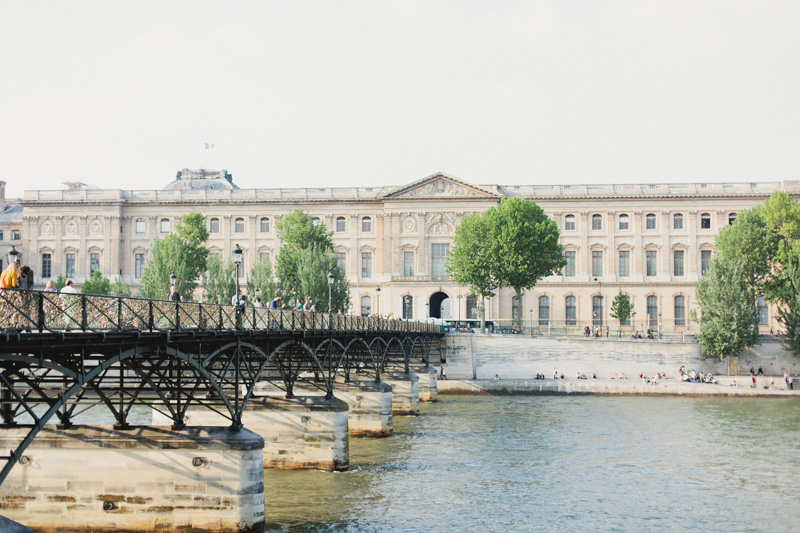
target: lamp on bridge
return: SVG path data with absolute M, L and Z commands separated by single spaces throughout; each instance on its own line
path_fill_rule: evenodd
M 381 289 L 379 285 L 376 289 L 377 297 L 377 315 L 380 319 L 380 295 Z
M 328 310 L 329 314 L 332 314 L 332 287 L 334 283 L 335 277 L 333 273 L 329 272 L 327 275 L 327 279 L 329 291 L 329 301 Z
M 235 295 L 235 303 L 236 323 L 237 329 L 241 329 L 241 311 L 238 298 L 239 290 L 239 271 L 243 256 L 243 252 L 237 243 L 233 251 L 233 261 L 235 265 L 235 286 L 236 290 Z
M 172 272 L 169 277 L 171 286 L 175 286 L 177 281 L 177 276 L 175 272 Z
M 9 263 L 14 263 L 18 261 L 18 257 L 20 253 L 16 250 L 14 246 L 13 245 L 8 253 L 8 259 Z
M 407 323 L 409 319 L 411 312 L 410 306 L 411 296 L 406 294 L 403 298 L 404 305 L 403 308 L 403 313 Z
M 461 300 L 463 297 L 463 295 L 459 293 L 457 296 L 458 302 L 458 321 L 460 327 L 461 311 Z

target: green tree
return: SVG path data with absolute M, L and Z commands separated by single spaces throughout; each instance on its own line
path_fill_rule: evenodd
M 323 252 L 333 251 L 332 232 L 328 231 L 322 224 L 316 223 L 310 215 L 300 210 L 296 210 L 279 220 L 276 225 L 278 237 L 281 241 L 281 247 L 276 263 L 276 272 L 280 280 L 282 297 L 294 296 L 303 297 L 303 292 L 300 286 L 299 272 L 300 266 L 300 254 L 302 250 L 315 248 Z
M 312 301 L 317 303 L 319 311 L 343 311 L 349 307 L 349 284 L 338 265 L 336 257 L 332 250 L 320 249 L 316 245 L 301 251 L 299 255 L 298 268 L 298 276 L 300 296 L 311 297 Z M 335 281 L 331 287 L 332 310 L 328 308 L 328 290 L 329 286 L 327 278 L 328 273 L 332 273 Z
M 694 311 L 692 313 L 693 320 L 700 323 L 700 330 L 696 337 L 702 352 L 707 355 L 717 356 L 721 358 L 731 355 L 756 342 L 758 335 L 756 300 L 756 292 L 746 279 L 743 261 L 728 261 L 716 256 L 712 261 L 709 269 L 696 286 L 696 294 L 702 314 L 699 320 Z
M 131 296 L 132 292 L 130 287 L 121 277 L 117 277 L 114 282 L 111 283 L 110 292 L 109 294 L 116 297 L 121 297 L 123 298 Z
M 169 234 L 163 239 L 155 238 L 151 251 L 151 258 L 145 267 L 141 282 L 140 290 L 142 297 L 157 299 L 166 299 L 170 291 L 170 274 L 175 273 L 177 277 L 176 290 L 187 300 L 192 300 L 200 276 L 205 272 L 208 254 L 205 244 L 209 234 L 205 226 L 204 216 L 193 210 L 182 217 L 182 223 L 177 226 L 176 233 Z
M 800 267 L 795 265 L 791 265 L 788 270 L 787 275 L 791 290 L 783 305 L 778 309 L 778 319 L 785 329 L 786 343 L 783 348 L 791 352 L 796 355 L 800 355 Z
M 81 287 L 81 293 L 91 295 L 111 295 L 111 283 L 109 279 L 104 277 L 102 273 L 98 270 L 95 270 L 92 274 L 89 280 L 86 280 Z
M 231 299 L 235 291 L 235 282 L 234 275 L 235 267 L 231 259 L 224 263 L 218 256 L 213 256 L 207 259 L 207 270 L 204 277 L 204 281 L 203 285 L 205 302 L 221 304 L 231 304 Z
M 274 279 L 272 268 L 270 261 L 266 258 L 259 257 L 255 262 L 249 274 L 246 284 L 246 291 L 252 305 L 255 301 L 257 288 L 260 290 L 262 303 L 266 308 L 269 303 L 278 293 L 278 286 Z
M 489 245 L 489 236 L 488 225 L 482 216 L 478 214 L 464 216 L 456 230 L 453 249 L 449 252 L 446 267 L 449 275 L 458 283 L 469 288 L 472 295 L 481 298 L 481 329 L 485 330 L 485 306 L 482 302 L 493 295 L 492 291 L 498 287 L 492 276 L 492 260 Z
M 473 255 L 458 250 L 459 246 L 465 246 L 466 237 L 458 238 L 461 225 L 456 230 L 456 238 L 447 267 L 450 274 L 458 283 L 463 278 L 473 292 L 484 294 L 499 286 L 507 286 L 514 289 L 516 297 L 517 317 L 522 317 L 522 291 L 533 288 L 541 278 L 558 273 L 566 264 L 563 247 L 559 242 L 559 232 L 556 225 L 535 202 L 518 197 L 503 199 L 500 204 L 477 216 L 481 218 L 480 227 L 473 227 L 470 221 L 467 232 L 483 238 L 481 246 L 472 249 Z M 472 287 L 471 282 L 482 286 Z
M 618 320 L 620 326 L 619 331 L 619 335 L 621 338 L 621 329 L 622 325 L 635 316 L 635 312 L 633 310 L 633 306 L 628 296 L 622 293 L 621 288 L 619 292 L 612 301 L 610 316 Z
M 66 284 L 67 279 L 61 274 L 59 274 L 54 283 L 56 290 L 56 291 L 60 292 L 61 290 Z

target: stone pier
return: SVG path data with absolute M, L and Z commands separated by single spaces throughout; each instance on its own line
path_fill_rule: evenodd
M 117 430 L 110 426 L 77 426 L 63 431 L 49 426 L 38 434 L 0 488 L 0 513 L 39 532 L 82 531 L 157 531 L 166 533 L 192 531 L 215 532 L 264 532 L 263 457 L 264 439 L 248 430 L 233 431 L 223 427 L 197 427 L 176 431 L 168 427 L 148 426 Z M 0 449 L 13 449 L 27 434 L 28 428 L 0 430 Z
M 387 437 L 392 435 L 393 429 L 393 388 L 387 383 L 382 381 L 377 383 L 371 380 L 367 381 L 336 382 L 334 389 L 334 396 L 344 401 L 349 405 L 349 435 L 359 437 Z
M 381 379 L 392 386 L 392 407 L 394 415 L 418 415 L 420 412 L 419 401 L 419 378 L 414 373 L 394 372 L 381 373 Z
M 274 396 L 254 396 L 249 399 L 242 419 L 243 426 L 264 438 L 263 468 L 296 469 L 317 469 L 331 471 L 347 470 L 349 466 L 348 404 L 338 399 L 327 400 L 322 396 L 297 396 L 290 399 Z M 227 419 L 209 409 L 189 407 L 185 420 L 186 426 L 230 423 Z M 153 420 L 165 424 L 169 419 L 154 411 Z
M 438 400 L 437 376 L 438 374 L 436 369 L 432 367 L 413 367 L 409 370 L 419 378 L 419 402 L 434 402 Z

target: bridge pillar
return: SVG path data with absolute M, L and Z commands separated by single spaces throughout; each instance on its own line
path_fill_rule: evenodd
M 437 371 L 432 367 L 412 367 L 410 371 L 419 377 L 419 402 L 433 402 L 438 400 Z
M 290 399 L 276 396 L 254 397 L 249 399 L 242 417 L 242 423 L 247 429 L 264 438 L 263 468 L 296 469 L 317 469 L 329 471 L 340 471 L 349 469 L 348 410 L 348 404 L 338 399 L 329 400 L 321 396 L 296 396 Z M 209 409 L 199 407 L 195 408 L 189 407 L 185 419 L 187 425 L 223 425 L 231 422 Z M 153 423 L 167 423 L 171 420 L 154 410 Z
M 265 531 L 262 457 L 263 439 L 248 430 L 231 431 L 227 428 L 199 427 L 175 431 L 168 427 L 134 427 L 124 430 L 116 430 L 109 426 L 76 426 L 67 430 L 61 430 L 48 426 L 37 435 L 0 488 L 0 512 L 13 520 L 42 532 L 67 531 L 144 531 L 175 532 L 192 530 L 214 532 L 261 532 Z M 0 429 L 0 449 L 13 449 L 24 439 L 28 429 Z
M 392 409 L 394 415 L 417 415 L 420 413 L 419 400 L 419 378 L 414 373 L 394 372 L 386 372 L 381 374 L 382 380 L 392 386 Z

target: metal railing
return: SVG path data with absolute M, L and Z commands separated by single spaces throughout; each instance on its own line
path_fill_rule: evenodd
M 336 331 L 340 332 L 369 331 L 432 333 L 442 333 L 442 328 L 437 324 L 315 312 L 249 307 L 237 310 L 233 305 L 130 298 L 9 289 L 0 289 L 0 331 L 94 331 L 113 332 L 136 331 L 223 330 L 241 329 L 275 331 Z

